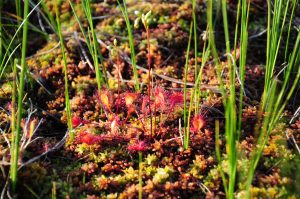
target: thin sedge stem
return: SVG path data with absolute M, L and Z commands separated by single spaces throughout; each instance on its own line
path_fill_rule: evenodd
M 56 182 L 53 182 L 52 185 L 52 190 L 51 199 L 56 199 L 57 197 L 56 184 Z
M 277 95 L 277 100 L 275 106 L 273 110 L 273 114 L 274 112 L 271 122 L 271 126 L 275 126 L 275 125 L 277 122 L 288 101 L 292 95 L 297 86 L 298 80 L 299 82 L 300 71 L 300 67 L 298 66 L 297 76 L 296 76 L 292 85 L 286 97 L 284 102 L 282 103 L 283 98 L 284 100 L 284 94 L 286 91 L 287 86 L 290 79 L 291 74 L 294 67 L 295 66 L 297 66 L 297 60 L 296 60 L 300 50 L 299 48 L 300 44 L 300 33 L 299 31 L 298 35 L 292 54 L 287 67 L 286 72 L 285 78 L 280 92 L 278 96 Z
M 28 27 L 28 23 L 27 19 L 28 13 L 29 4 L 28 0 L 24 0 L 24 20 L 22 39 L 21 63 L 21 69 L 20 80 L 18 98 L 18 110 L 16 126 L 16 132 L 14 146 L 14 150 L 12 154 L 10 154 L 14 157 L 12 163 L 11 162 L 10 174 L 12 185 L 12 189 L 14 193 L 15 193 L 17 186 L 18 163 L 19 157 L 19 146 L 21 130 L 21 123 L 23 111 L 23 99 L 24 93 L 25 77 L 25 73 L 27 69 L 26 64 L 26 59 L 27 41 Z
M 4 41 L 3 30 L 2 17 L 3 1 L 0 1 L 0 57 L 1 61 L 3 57 L 3 52 L 4 44 L 3 39 Z
M 242 9 L 241 24 L 240 49 L 239 69 L 240 82 L 239 101 L 238 123 L 237 131 L 238 135 L 237 136 L 237 140 L 239 140 L 242 126 L 242 113 L 244 94 L 245 87 L 244 84 L 245 79 L 246 61 L 247 57 L 248 41 L 248 22 L 249 16 L 250 2 L 246 3 L 248 2 L 243 1 L 242 4 Z
M 250 190 L 254 175 L 257 166 L 264 147 L 269 134 L 271 130 L 268 126 L 271 118 L 269 117 L 271 116 L 274 103 L 276 95 L 276 85 L 274 85 L 271 89 L 271 94 L 268 103 L 267 109 L 264 117 L 263 118 L 262 126 L 259 135 L 257 143 L 258 148 L 252 151 L 248 174 L 246 182 L 246 198 L 251 198 L 251 190 Z
M 193 28 L 193 21 L 191 21 L 190 25 L 190 29 L 188 45 L 186 53 L 185 65 L 184 72 L 184 149 L 187 150 L 189 146 L 189 134 L 190 134 L 189 130 L 189 125 L 187 125 L 191 122 L 189 122 L 190 118 L 187 117 L 187 83 L 188 65 L 189 55 L 191 43 Z M 192 106 L 192 103 L 190 103 L 190 106 Z
M 89 50 L 89 51 L 91 54 L 91 55 L 95 54 L 93 52 L 93 48 L 85 30 L 84 29 L 83 25 L 80 20 L 78 15 L 75 10 L 74 6 L 71 0 L 68 0 L 69 3 L 71 7 L 72 11 L 79 26 L 81 32 L 84 38 L 86 44 Z
M 208 59 L 209 53 L 208 49 L 206 47 L 206 41 L 204 42 L 203 53 L 201 67 L 199 73 L 195 82 L 195 85 L 193 89 L 192 90 L 191 99 L 190 97 L 190 102 L 193 102 L 196 94 L 197 99 L 196 100 L 196 104 L 195 115 L 199 114 L 198 113 L 198 109 L 200 98 L 201 88 L 202 76 L 203 69 L 205 64 Z M 191 103 L 190 104 L 188 112 L 188 118 L 187 127 L 190 127 L 191 116 L 192 110 L 193 107 Z M 199 84 L 199 88 L 198 86 Z
M 294 13 L 296 6 L 298 2 L 298 0 L 293 0 L 293 5 L 289 24 L 288 29 L 288 33 L 286 41 L 285 51 L 284 62 L 287 62 L 288 57 L 287 59 L 287 57 L 289 46 L 290 35 L 292 23 L 294 15 Z
M 221 164 L 222 158 L 221 160 L 220 143 L 220 137 L 219 135 L 220 131 L 220 127 L 219 120 L 216 120 L 215 123 L 215 140 L 216 146 L 215 144 L 216 155 L 218 162 L 218 168 L 221 175 L 222 181 L 223 183 L 226 196 L 228 196 L 228 189 L 226 185 L 226 179 L 225 174 L 222 168 L 221 169 Z
M 230 44 L 228 24 L 227 9 L 227 4 L 226 0 L 222 0 L 222 7 L 223 21 L 225 37 L 226 47 L 227 58 L 227 62 L 229 66 L 230 86 L 229 98 L 226 101 L 225 110 L 226 117 L 225 124 L 226 146 L 227 150 L 228 148 L 229 168 L 229 180 L 227 196 L 229 198 L 234 198 L 234 192 L 236 177 L 237 156 L 236 149 L 236 102 L 235 75 L 236 68 L 235 67 L 235 58 L 231 60 Z
M 139 179 L 138 194 L 138 198 L 141 199 L 142 199 L 142 189 L 143 185 L 142 176 L 143 175 L 142 172 L 143 167 L 142 158 L 142 152 L 140 151 L 138 152 L 139 160 Z
M 203 61 L 201 65 L 200 71 L 195 82 L 195 86 L 193 90 L 192 88 L 192 92 L 191 96 L 190 101 L 191 102 L 193 102 L 196 94 L 197 97 L 197 90 L 199 95 L 200 92 L 201 86 L 201 84 L 198 89 L 197 85 L 199 85 L 202 80 L 202 74 L 203 68 L 208 58 L 206 51 L 204 51 L 205 47 L 205 44 L 203 50 L 205 53 L 202 60 Z M 187 125 L 188 131 L 190 130 L 189 128 L 191 124 L 191 119 L 193 104 L 191 103 L 190 104 L 188 112 L 188 120 Z M 198 101 L 200 100 L 200 96 L 198 96 L 199 97 L 195 100 Z M 195 112 L 195 116 L 197 113 L 198 112 Z
M 198 74 L 198 64 L 197 60 L 198 56 L 198 50 L 197 33 L 197 22 L 196 15 L 197 17 L 196 12 L 196 0 L 192 0 L 193 14 L 192 12 L 193 22 L 193 26 L 194 42 L 194 50 L 195 66 L 195 79 L 197 78 Z
M 29 17 L 40 4 L 42 0 L 40 0 L 32 10 L 25 16 L 24 17 L 23 21 L 22 22 L 14 34 L 6 48 L 6 51 L 2 58 L 2 60 L 0 66 L 0 70 L 4 71 L 4 67 L 3 67 L 7 59 L 6 59 L 9 54 L 10 54 L 10 50 L 8 49 L 10 49 L 12 45 L 14 40 L 15 40 L 18 35 L 20 30 L 22 30 L 22 29 L 26 22 L 27 23 Z M 0 78 L 1 80 L 1 76 Z
M 202 52 L 201 65 L 199 74 L 197 78 L 197 79 L 199 78 L 198 82 L 199 86 L 198 90 L 199 90 L 196 97 L 196 103 L 195 114 L 196 116 L 199 112 L 199 107 L 201 95 L 202 76 L 204 67 L 206 64 L 206 60 L 207 62 L 210 53 L 209 50 L 209 45 L 210 47 L 209 40 L 207 45 L 207 38 L 204 38 L 204 44 Z M 206 35 L 208 31 L 208 27 L 207 26 L 205 33 Z M 194 88 L 197 89 L 197 87 Z
M 67 124 L 70 131 L 71 132 L 70 135 L 71 140 L 73 140 L 74 136 L 74 134 L 72 130 L 72 117 L 70 103 L 68 85 L 68 80 L 67 61 L 64 43 L 61 27 L 58 10 L 57 0 L 54 0 L 55 7 L 56 17 L 57 28 L 59 36 L 61 48 L 63 59 L 64 80 L 65 92 L 65 103 L 67 118 Z
M 92 44 L 93 48 L 92 56 L 93 58 L 96 75 L 96 78 L 98 90 L 99 95 L 101 90 L 101 86 L 102 78 L 101 80 L 102 74 L 99 68 L 99 64 L 97 52 L 97 41 L 93 25 L 93 21 L 91 17 L 91 12 L 89 0 L 84 0 L 82 2 L 89 24 L 90 31 L 92 35 L 92 41 L 91 39 L 93 46 Z
M 17 16 L 20 17 L 21 17 L 22 13 L 21 12 L 21 1 L 19 0 L 15 0 L 16 12 Z
M 212 0 L 208 0 L 210 1 L 207 1 L 207 15 L 208 31 L 209 47 L 213 56 L 215 64 L 216 64 L 216 72 L 219 80 L 220 88 L 222 95 L 224 98 L 225 99 L 223 103 L 225 106 L 226 98 L 226 93 L 223 81 L 222 80 L 221 70 L 220 65 L 218 54 L 216 48 L 215 42 L 213 25 L 212 18 Z
M 136 64 L 136 59 L 134 43 L 133 33 L 130 22 L 127 10 L 126 1 L 127 0 L 123 0 L 123 7 L 121 4 L 119 0 L 117 0 L 118 3 L 121 11 L 125 20 L 126 25 L 128 34 L 129 45 L 130 47 L 131 59 L 133 71 L 134 78 L 135 82 L 134 87 L 135 87 L 135 91 L 139 91 L 140 88 L 139 83 L 138 74 Z
M 11 145 L 11 154 L 15 153 L 14 152 L 16 147 L 15 145 L 16 131 L 16 105 L 17 87 L 17 64 L 18 60 L 15 59 L 14 61 L 13 70 L 13 85 L 12 96 L 11 121 L 11 130 L 12 134 Z M 15 156 L 13 155 L 11 157 L 11 162 L 15 162 Z M 11 174 L 12 176 L 12 172 L 11 170 Z
M 282 114 L 282 113 L 295 90 L 298 84 L 300 76 L 300 67 L 298 66 L 299 62 L 297 59 L 300 49 L 300 32 L 298 32 L 297 39 L 287 66 L 285 69 L 285 75 L 278 95 L 277 86 L 276 88 L 277 82 L 276 78 L 271 77 L 271 79 L 265 81 L 269 83 L 265 86 L 264 91 L 258 118 L 258 121 L 263 120 L 261 126 L 257 143 L 257 149 L 253 150 L 249 167 L 249 172 L 247 178 L 246 188 L 247 192 L 247 198 L 251 198 L 251 190 L 250 190 L 252 182 L 255 172 L 257 166 L 265 145 L 267 144 L 270 133 L 274 129 Z M 274 9 L 275 9 L 273 18 L 272 23 L 275 24 L 272 28 L 272 32 L 269 28 L 268 40 L 270 43 L 269 47 L 267 57 L 275 59 L 271 62 L 267 60 L 266 70 L 272 71 L 273 63 L 276 63 L 277 59 L 278 47 L 279 44 L 276 43 L 277 39 L 281 39 L 282 31 L 286 18 L 289 3 L 285 4 L 281 1 L 277 0 L 274 5 Z M 291 87 L 287 88 L 288 83 L 291 79 L 290 78 L 291 72 L 294 67 L 298 67 L 297 74 L 295 78 L 293 79 L 293 83 Z M 258 123 L 255 131 L 258 132 L 259 125 Z M 280 20 L 281 22 L 281 30 L 277 30 L 280 25 Z M 286 96 L 285 94 L 288 88 L 289 90 Z M 282 14 L 284 15 L 283 20 L 281 18 Z M 267 11 L 271 12 L 270 7 Z M 273 28 L 275 26 L 277 26 L 277 29 Z M 271 23 L 271 19 L 270 18 L 269 23 Z M 280 12 L 284 10 L 284 13 Z
M 196 94 L 195 116 L 196 115 L 197 115 L 199 110 L 198 106 L 199 106 L 200 97 L 201 89 L 202 76 L 203 69 L 205 64 L 208 59 L 208 57 L 209 53 L 207 48 L 206 47 L 206 42 L 205 40 L 203 50 L 202 63 L 200 69 L 200 70 L 196 79 L 194 88 L 192 90 L 191 99 L 190 97 L 190 102 L 193 102 Z M 192 110 L 192 105 L 189 106 L 188 118 L 188 122 L 187 126 L 190 126 L 190 122 Z

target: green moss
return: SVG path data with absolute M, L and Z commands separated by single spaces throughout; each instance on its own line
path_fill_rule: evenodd
M 156 173 L 155 174 L 153 178 L 153 183 L 156 184 L 165 183 L 163 182 L 167 181 L 174 171 L 173 168 L 169 167 L 170 166 L 166 166 L 163 168 L 158 168 Z
M 211 169 L 204 180 L 204 185 L 208 187 L 210 189 L 218 189 L 218 188 L 220 184 L 219 184 L 221 177 L 220 172 L 219 172 L 217 167 L 215 167 Z
M 184 30 L 187 32 L 189 31 L 189 22 L 183 19 L 179 19 L 178 21 L 178 25 Z
M 190 172 L 193 176 L 199 178 L 197 179 L 202 179 L 204 174 L 207 167 L 207 162 L 204 156 L 202 155 L 196 155 L 196 159 L 194 161 L 193 159 L 193 164 L 191 166 L 191 170 Z
M 271 198 L 286 198 L 287 194 L 287 192 L 285 188 L 284 187 L 280 188 L 276 187 L 262 188 L 255 187 L 251 188 L 251 197 L 254 198 L 268 199 Z
M 129 167 L 128 169 L 123 170 L 124 174 L 124 179 L 127 181 L 133 181 L 137 179 L 138 177 L 138 170 L 134 170 L 133 167 Z
M 160 24 L 164 24 L 168 23 L 169 19 L 169 16 L 161 15 L 163 16 L 159 16 L 157 23 Z
M 7 96 L 11 96 L 12 92 L 13 87 L 12 89 L 13 82 L 5 82 L 7 83 L 3 83 L 0 90 L 0 98 L 6 98 Z
M 150 165 L 152 165 L 158 161 L 158 159 L 156 155 L 152 154 L 148 154 L 146 158 L 145 159 L 145 164 Z

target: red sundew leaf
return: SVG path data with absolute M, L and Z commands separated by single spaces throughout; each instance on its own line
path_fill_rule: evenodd
M 200 115 L 195 116 L 192 120 L 192 124 L 191 131 L 194 132 L 199 132 L 205 125 L 205 121 L 202 115 L 198 114 Z
M 130 145 L 127 147 L 128 151 L 133 152 L 137 152 L 141 151 L 139 152 L 145 151 L 147 150 L 147 146 L 145 142 L 143 141 L 138 141 L 137 143 Z
M 72 118 L 72 127 L 75 128 L 81 124 L 81 118 L 74 116 Z
M 104 90 L 103 89 L 100 93 L 100 95 L 98 91 L 95 92 L 96 99 L 97 98 L 99 100 L 103 107 L 104 108 L 109 111 L 111 112 L 111 109 L 113 101 L 112 97 L 109 92 L 110 91 Z
M 100 100 L 105 107 L 109 109 L 110 109 L 111 105 L 109 101 L 109 97 L 107 92 L 105 91 L 106 92 L 101 92 L 100 95 Z
M 91 145 L 105 143 L 110 144 L 108 145 L 117 144 L 122 142 L 126 142 L 129 140 L 126 136 L 116 135 L 118 134 L 101 135 L 97 135 L 91 134 L 87 131 L 81 131 L 83 132 L 79 132 L 79 134 L 76 139 L 76 143 L 79 144 L 86 143 L 84 144 Z
M 148 97 L 143 97 L 142 104 L 141 112 L 144 114 L 147 114 L 148 112 L 147 105 L 149 102 L 149 101 Z
M 154 104 L 157 108 L 161 108 L 164 109 L 166 104 L 165 103 L 165 98 L 166 94 L 164 90 L 160 87 L 156 87 L 154 92 L 155 100 L 154 99 Z
M 120 120 L 118 116 L 115 116 L 112 122 L 111 123 L 111 131 L 112 133 L 116 133 L 118 130 L 121 123 L 120 124 Z
M 79 117 L 75 116 L 73 116 L 72 119 L 72 127 L 75 128 L 82 124 L 86 124 L 90 123 L 90 121 L 84 120 Z
M 124 96 L 126 107 L 127 105 L 127 108 L 131 107 L 134 103 L 138 96 L 137 94 L 133 93 L 126 93 Z
M 179 105 L 183 104 L 184 100 L 184 97 L 182 93 L 180 92 L 174 92 L 176 93 L 172 93 L 169 98 L 168 100 L 170 104 L 171 108 L 173 108 L 177 105 Z
M 97 136 L 93 135 L 86 131 L 82 132 L 80 132 L 79 136 L 77 138 L 77 142 L 80 143 L 85 143 L 89 145 L 92 145 L 98 142 L 98 140 Z

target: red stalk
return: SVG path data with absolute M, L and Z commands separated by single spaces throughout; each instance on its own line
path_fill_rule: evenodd
M 118 75 L 117 73 L 118 79 L 118 93 L 117 106 L 117 110 L 116 111 L 118 115 L 118 113 L 120 102 L 120 60 L 118 54 L 117 56 L 117 69 Z
M 151 100 L 151 71 L 150 73 L 151 67 L 151 63 L 150 46 L 150 33 L 149 28 L 146 28 L 147 36 L 148 55 L 148 94 L 149 104 L 150 120 L 150 127 L 151 139 L 152 137 L 152 117 Z

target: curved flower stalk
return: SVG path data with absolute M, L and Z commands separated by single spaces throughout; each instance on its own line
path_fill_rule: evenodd
M 147 37 L 147 43 L 148 53 L 147 57 L 148 69 L 148 97 L 149 103 L 150 121 L 150 133 L 152 137 L 152 111 L 150 103 L 151 101 L 151 79 L 152 81 L 151 74 L 151 62 L 150 45 L 150 34 L 149 25 L 151 21 L 151 9 L 147 14 L 143 14 L 138 17 L 135 21 L 134 26 L 136 28 L 138 28 L 139 24 L 140 19 L 141 20 L 143 24 L 146 31 Z

